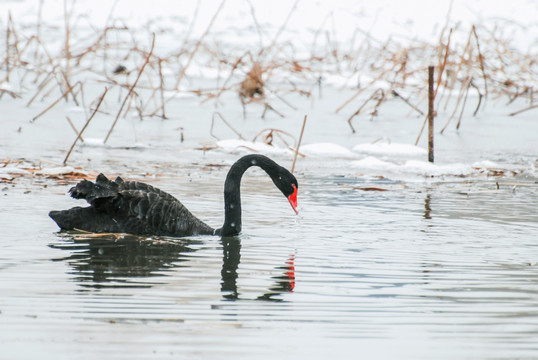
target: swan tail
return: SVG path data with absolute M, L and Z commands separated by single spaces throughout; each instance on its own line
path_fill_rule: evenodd
M 113 198 L 117 196 L 119 191 L 119 187 L 124 181 L 119 177 L 114 181 L 109 180 L 105 175 L 99 174 L 96 179 L 95 183 L 87 180 L 83 180 L 69 190 L 69 192 L 74 199 L 85 199 L 89 203 L 93 205 L 96 200 L 106 198 Z
M 92 232 L 114 232 L 114 230 L 117 225 L 110 216 L 105 213 L 100 212 L 96 209 L 90 206 L 91 207 L 76 207 L 66 210 L 54 211 L 50 211 L 49 215 L 62 230 L 80 230 Z

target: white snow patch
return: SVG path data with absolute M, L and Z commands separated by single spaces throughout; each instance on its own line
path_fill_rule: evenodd
M 46 168 L 39 170 L 34 173 L 37 175 L 41 175 L 52 176 L 68 174 L 76 171 L 75 170 L 74 168 L 69 166 L 65 166 L 63 167 L 56 167 Z
M 302 146 L 299 151 L 308 155 L 329 156 L 339 156 L 352 157 L 356 155 L 348 149 L 340 145 L 332 143 L 313 143 L 315 144 L 310 144 Z
M 103 138 L 88 138 L 84 137 L 84 142 L 82 142 L 78 145 L 80 145 L 91 147 L 99 147 L 106 146 L 106 145 Z
M 9 83 L 8 82 L 4 82 L 0 84 L 0 90 L 10 91 L 15 92 L 15 90 L 13 86 Z
M 423 156 L 427 154 L 426 149 L 416 146 L 408 144 L 394 143 L 367 143 L 363 144 L 359 144 L 353 147 L 351 151 L 358 153 L 381 156 L 389 156 L 408 157 Z
M 372 172 L 372 175 L 403 175 L 426 176 L 453 176 L 470 175 L 475 171 L 472 166 L 459 163 L 449 164 L 434 164 L 426 161 L 412 160 L 408 160 L 402 163 L 391 162 L 379 159 L 375 157 L 370 156 L 360 160 L 352 162 L 352 167 L 361 169 L 360 170 L 365 173 Z
M 352 162 L 352 166 L 357 168 L 369 170 L 368 169 L 374 170 L 389 171 L 395 171 L 400 167 L 397 164 L 382 160 L 375 157 L 370 156 L 363 159 Z
M 194 92 L 191 92 L 187 90 L 183 91 L 173 91 L 165 92 L 165 95 L 166 99 L 194 99 L 198 97 Z
M 132 149 L 136 149 L 140 150 L 143 149 L 147 149 L 151 148 L 151 145 L 146 143 L 139 142 L 135 142 L 132 146 L 126 146 L 127 148 Z
M 407 172 L 416 174 L 421 175 L 430 176 L 453 175 L 451 176 L 463 175 L 467 175 L 472 174 L 473 170 L 471 166 L 459 163 L 439 165 L 425 161 L 412 160 L 408 160 L 402 165 L 401 169 L 403 172 Z
M 253 151 L 265 154 L 293 154 L 289 149 L 268 145 L 264 143 L 260 142 L 253 142 L 244 140 L 234 139 L 224 139 L 226 140 L 221 140 L 216 143 L 220 150 L 230 153 L 250 153 Z
M 497 163 L 487 160 L 483 160 L 483 161 L 476 162 L 472 164 L 473 167 L 482 168 L 503 168 L 503 166 L 502 166 Z
M 23 169 L 12 167 L 3 167 L 5 168 L 0 168 L 0 178 L 3 179 L 10 179 L 14 176 L 31 176 L 32 174 L 30 171 Z
M 66 107 L 65 112 L 72 113 L 84 113 L 84 108 L 80 106 L 68 106 L 70 107 Z

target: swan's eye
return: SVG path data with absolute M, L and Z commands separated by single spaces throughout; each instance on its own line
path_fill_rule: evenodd
M 279 176 L 278 179 L 281 180 L 282 180 L 282 176 Z

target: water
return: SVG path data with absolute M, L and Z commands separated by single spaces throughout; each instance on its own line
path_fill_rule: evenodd
M 166 238 L 108 237 L 97 238 L 79 234 L 58 233 L 56 226 L 45 214 L 51 209 L 65 208 L 76 203 L 64 194 L 68 187 L 49 180 L 22 180 L 2 187 L 2 232 L 0 263 L 0 310 L 2 359 L 52 358 L 201 358 L 326 358 L 330 356 L 381 358 L 535 358 L 538 353 L 538 298 L 536 184 L 518 179 L 483 179 L 469 183 L 465 178 L 415 183 L 362 177 L 326 175 L 304 172 L 299 175 L 299 216 L 294 215 L 287 202 L 260 172 L 249 171 L 243 180 L 243 235 L 223 241 L 217 237 Z M 177 177 L 154 180 L 154 184 L 180 197 L 191 210 L 216 227 L 221 222 L 221 190 L 226 168 L 212 167 L 203 173 L 191 172 L 194 166 L 178 172 Z M 356 187 L 381 187 L 389 191 L 361 191 Z M 520 181 L 515 190 L 509 182 Z
M 479 98 L 471 89 L 459 132 L 453 121 L 442 136 L 438 132 L 456 107 L 455 95 L 450 106 L 443 105 L 448 94 L 442 89 L 436 119 L 435 166 L 403 154 L 352 154 L 353 146 L 375 142 L 413 145 L 424 120 L 399 99 L 388 95 L 379 109 L 372 103 L 353 119 L 354 135 L 346 121 L 371 94 L 370 90 L 335 114 L 346 100 L 391 62 L 358 72 L 365 52 L 355 27 L 366 29 L 376 59 L 390 58 L 390 46 L 377 53 L 375 43 L 384 44 L 384 33 L 439 38 L 438 32 L 424 25 L 440 17 L 406 15 L 394 7 L 357 5 L 349 1 L 322 4 L 270 2 L 268 11 L 259 4 L 227 3 L 212 28 L 206 28 L 220 1 L 212 6 L 172 6 L 128 2 L 85 9 L 81 1 L 58 10 L 48 1 L 38 8 L 28 1 L 4 1 L 8 45 L 3 87 L 22 97 L 3 96 L 0 126 L 0 359 L 329 359 L 538 359 L 538 173 L 537 121 L 535 109 L 509 118 L 508 114 L 532 105 L 532 91 L 510 100 L 499 95 L 513 71 L 507 54 L 506 75 L 486 66 L 491 91 L 476 116 L 472 115 Z M 307 114 L 302 150 L 314 145 L 307 157 L 297 160 L 299 216 L 263 173 L 252 169 L 243 178 L 243 233 L 237 238 L 191 237 L 183 239 L 61 233 L 46 213 L 81 204 L 65 195 L 72 184 L 46 175 L 62 163 L 75 137 L 66 116 L 81 130 L 106 86 L 110 90 L 67 163 L 76 171 L 146 181 L 177 196 L 192 212 L 214 227 L 222 225 L 223 181 L 230 164 L 257 144 L 215 148 L 215 139 L 237 139 L 236 133 L 220 120 L 211 123 L 216 111 L 248 141 L 273 127 L 297 137 Z M 164 61 L 162 76 L 151 60 L 128 106 L 131 110 L 121 115 L 107 146 L 101 141 L 107 134 L 128 91 L 118 83 L 131 84 L 145 58 L 153 30 L 157 34 L 154 54 Z M 266 47 L 259 61 L 267 70 L 264 80 L 266 97 L 243 108 L 237 90 L 261 49 Z M 510 37 L 522 33 L 516 45 L 531 52 L 535 20 L 528 6 L 514 6 L 519 13 L 513 25 L 498 23 Z M 30 122 L 64 92 L 52 81 L 31 101 L 52 71 L 74 84 L 80 80 L 82 107 L 62 100 L 34 122 Z M 126 24 L 130 31 L 109 29 L 104 50 L 88 51 L 77 63 L 66 58 L 63 20 L 70 22 L 71 56 L 99 43 L 105 26 Z M 488 4 L 470 17 L 467 1 L 463 14 L 454 3 L 450 24 L 479 24 L 501 11 Z M 425 111 L 425 103 L 412 89 L 426 79 L 423 62 L 409 59 L 410 101 Z M 159 107 L 158 96 L 166 96 L 166 119 L 141 115 L 134 109 L 144 104 L 143 114 Z M 283 150 L 270 152 L 270 156 L 289 169 L 293 158 Z M 122 63 L 132 74 L 111 79 L 105 76 Z M 329 154 L 318 143 L 332 143 L 349 151 Z M 164 80 L 166 92 L 159 94 L 149 89 Z M 478 26 L 482 52 L 487 56 L 489 48 Z M 190 49 L 205 30 L 210 30 L 206 39 Z M 531 70 L 524 70 L 514 83 L 521 84 Z M 398 11 L 400 21 L 394 22 L 387 10 Z M 40 45 L 32 41 L 35 31 L 40 32 Z M 381 82 L 370 89 L 387 89 L 387 83 Z M 25 172 L 24 176 L 13 175 L 8 168 Z M 68 7 L 73 14 L 57 19 Z M 273 144 L 285 147 L 276 134 Z M 292 64 L 306 68 L 295 73 Z M 174 86 L 181 70 L 182 84 Z M 276 111 L 264 109 L 264 101 Z M 418 143 L 426 147 L 426 135 Z
M 321 153 L 297 160 L 299 216 L 295 215 L 287 201 L 260 170 L 250 169 L 243 179 L 243 234 L 224 243 L 217 237 L 192 237 L 187 239 L 115 237 L 96 238 L 59 232 L 47 211 L 81 205 L 65 194 L 71 185 L 46 176 L 47 170 L 60 164 L 74 137 L 69 126 L 61 120 L 67 109 L 52 109 L 48 118 L 28 123 L 33 111 L 8 102 L 8 113 L 21 115 L 3 123 L 5 131 L 0 132 L 2 158 L 23 162 L 5 166 L 43 168 L 43 173 L 19 177 L 0 184 L 0 358 L 13 359 L 132 359 L 191 358 L 196 359 L 341 358 L 478 359 L 534 359 L 538 353 L 538 245 L 536 122 L 530 114 L 510 121 L 495 109 L 464 119 L 460 133 L 451 128 L 442 136 L 436 135 L 436 167 L 410 166 L 404 159 L 382 154 L 367 162 L 368 154 L 345 156 Z M 214 227 L 222 225 L 222 190 L 227 169 L 246 149 L 195 150 L 207 141 L 212 107 L 201 109 L 196 102 L 175 104 L 188 120 L 123 119 L 118 124 L 109 146 L 91 145 L 89 138 L 104 136 L 113 116 L 96 118 L 86 137 L 88 144 L 78 145 L 67 163 L 95 177 L 102 170 L 107 176 L 146 181 L 177 196 L 192 212 Z M 335 117 L 331 100 L 338 95 L 325 90 L 326 97 L 310 114 L 303 143 L 332 142 L 348 148 L 389 135 L 392 143 L 412 144 L 422 120 L 400 116 L 408 110 L 400 103 L 387 104 L 383 118 L 375 121 L 359 119 L 356 135 L 350 135 L 344 116 Z M 249 140 L 267 125 L 299 133 L 302 116 L 242 120 L 241 109 L 232 104 L 225 110 Z M 289 169 L 292 156 L 275 153 L 269 155 Z M 185 130 L 185 143 L 179 143 L 178 126 Z M 501 177 L 487 167 L 506 169 Z M 452 171 L 464 165 L 464 174 Z

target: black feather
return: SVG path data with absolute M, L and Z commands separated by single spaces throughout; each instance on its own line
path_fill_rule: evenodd
M 214 234 L 214 229 L 205 224 L 189 212 L 182 203 L 171 195 L 150 185 L 134 181 L 125 181 L 118 177 L 115 181 L 111 181 L 102 174 L 99 174 L 94 183 L 87 180 L 83 180 L 69 191 L 72 197 L 78 199 L 84 199 L 91 205 L 87 208 L 77 207 L 62 211 L 50 211 L 49 216 L 63 229 L 69 230 L 75 229 L 93 232 L 122 232 L 134 234 L 146 234 L 176 236 L 183 236 L 197 234 Z
M 125 181 L 119 177 L 112 181 L 102 174 L 98 175 L 95 182 L 83 180 L 68 191 L 74 199 L 85 199 L 91 206 L 83 208 L 77 207 L 62 211 L 52 211 L 48 214 L 61 228 L 67 230 L 76 229 L 100 233 L 107 232 L 146 235 L 182 236 L 216 234 L 224 236 L 233 236 L 238 234 L 242 229 L 241 216 L 240 184 L 243 173 L 251 166 L 259 166 L 270 176 L 274 183 L 286 197 L 296 193 L 298 186 L 296 178 L 287 170 L 265 156 L 256 154 L 244 156 L 233 165 L 228 173 L 224 187 L 225 219 L 222 227 L 215 230 L 194 216 L 181 202 L 171 195 L 150 185 L 134 181 Z

